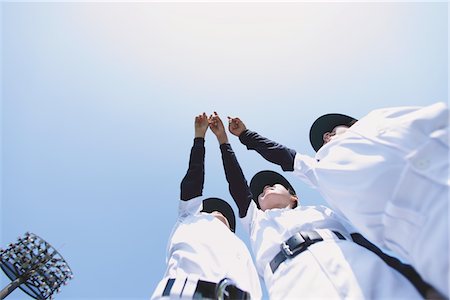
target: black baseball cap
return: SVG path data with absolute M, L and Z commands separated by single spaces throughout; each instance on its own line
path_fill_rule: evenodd
M 212 213 L 213 211 L 217 211 L 221 213 L 227 219 L 230 226 L 231 232 L 235 232 L 236 223 L 235 216 L 234 212 L 231 206 L 225 201 L 219 198 L 212 197 L 203 200 L 203 208 L 200 212 Z
M 274 171 L 269 170 L 265 170 L 259 172 L 254 175 L 250 182 L 250 189 L 253 196 L 253 199 L 256 203 L 258 208 L 260 208 L 258 201 L 258 196 L 262 193 L 265 186 L 272 186 L 275 184 L 280 184 L 286 188 L 286 189 L 291 190 L 295 195 L 295 190 L 286 178 L 280 174 Z
M 350 127 L 354 122 L 359 121 L 352 117 L 342 114 L 336 113 L 329 113 L 331 114 L 326 114 L 322 116 L 315 120 L 311 127 L 309 136 L 310 138 L 310 142 L 312 146 L 316 152 L 324 145 L 323 139 L 323 135 L 327 132 L 331 132 L 336 126 L 344 125 Z

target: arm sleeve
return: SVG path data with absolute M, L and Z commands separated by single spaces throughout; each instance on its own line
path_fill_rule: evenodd
M 181 183 L 181 193 L 180 200 L 186 201 L 202 195 L 202 192 L 204 184 L 204 174 L 205 176 L 204 167 L 205 151 L 204 142 L 204 138 L 195 138 L 194 143 L 191 149 L 189 164 L 188 170 Z
M 230 144 L 225 143 L 220 145 L 222 155 L 222 159 L 225 173 L 227 181 L 229 185 L 229 190 L 231 195 L 239 209 L 239 215 L 241 219 L 246 216 L 249 205 L 253 197 L 244 175 Z
M 288 148 L 264 137 L 255 132 L 246 129 L 239 137 L 241 143 L 245 145 L 248 150 L 254 150 L 256 151 L 267 160 L 280 166 L 283 171 L 294 171 L 294 159 L 296 154 L 295 150 Z

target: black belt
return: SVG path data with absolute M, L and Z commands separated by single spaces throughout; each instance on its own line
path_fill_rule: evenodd
M 351 235 L 352 241 L 372 252 L 382 259 L 386 264 L 396 270 L 408 279 L 415 287 L 424 298 L 428 299 L 431 293 L 433 299 L 446 299 L 430 285 L 421 278 L 421 277 L 413 267 L 400 261 L 400 260 L 385 253 L 379 248 L 366 239 L 360 233 L 352 233 Z M 272 272 L 274 273 L 282 262 L 299 254 L 308 248 L 308 246 L 315 243 L 323 240 L 321 236 L 315 231 L 310 231 L 306 232 L 301 232 L 297 233 L 282 244 L 281 245 L 282 250 L 271 260 L 270 265 Z M 339 239 L 343 240 L 347 239 L 343 235 L 336 231 L 332 231 Z
M 228 299 L 247 300 L 251 298 L 249 293 L 240 289 L 228 278 L 224 278 L 218 283 L 211 282 L 200 280 L 197 281 L 197 285 L 192 299 Z M 163 292 L 162 296 L 170 296 L 170 291 L 176 279 L 172 278 L 168 280 Z
M 387 265 L 396 270 L 408 279 L 415 287 L 422 296 L 426 299 L 446 299 L 446 297 L 442 296 L 436 289 L 422 279 L 421 277 L 413 267 L 400 261 L 398 258 L 391 256 L 385 253 L 379 248 L 366 239 L 366 238 L 359 233 L 352 233 L 351 237 L 354 242 L 372 252 L 381 258 Z
M 284 262 L 287 259 L 293 258 L 307 249 L 311 245 L 318 242 L 323 241 L 323 239 L 317 231 L 302 231 L 298 232 L 281 244 L 281 250 L 270 262 L 270 267 L 273 273 L 276 271 L 280 264 Z M 331 231 L 341 240 L 345 240 L 345 237 L 340 233 L 336 231 Z

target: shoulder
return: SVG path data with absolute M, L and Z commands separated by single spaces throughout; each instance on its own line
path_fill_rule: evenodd
M 179 219 L 183 219 L 193 215 L 199 214 L 203 207 L 203 198 L 201 197 L 197 197 L 187 201 L 181 200 L 179 201 L 178 214 Z

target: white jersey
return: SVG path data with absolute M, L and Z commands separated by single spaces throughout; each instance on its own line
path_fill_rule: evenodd
M 256 261 L 258 273 L 263 276 L 271 299 L 410 299 L 421 299 L 420 295 L 405 277 L 385 264 L 378 256 L 365 248 L 351 241 L 350 233 L 354 232 L 352 226 L 343 218 L 325 206 L 299 206 L 294 209 L 272 209 L 264 211 L 257 209 L 256 205 L 252 200 L 246 216 L 241 220 L 249 234 Z M 273 274 L 269 263 L 281 249 L 280 244 L 299 231 L 310 231 L 315 230 L 321 234 L 325 239 L 310 246 L 303 252 L 291 259 L 284 261 Z M 331 231 L 339 231 L 347 240 L 340 240 Z
M 449 110 L 443 102 L 426 107 L 401 107 L 375 110 L 357 122 L 344 133 L 334 138 L 320 149 L 314 158 L 299 154 L 295 156 L 294 172 L 303 180 L 318 189 L 333 209 L 340 212 L 352 222 L 358 230 L 379 246 L 392 250 L 404 260 L 412 264 L 425 280 L 430 283 L 448 297 L 449 277 L 448 203 L 450 181 L 449 176 Z
M 188 287 L 172 288 L 171 297 L 180 299 L 180 289 L 184 289 L 182 297 L 186 297 L 186 289 L 195 290 L 195 284 L 198 279 L 217 283 L 224 278 L 232 279 L 238 288 L 250 293 L 252 299 L 261 299 L 262 295 L 259 279 L 249 251 L 243 242 L 218 219 L 207 213 L 201 213 L 202 205 L 202 199 L 200 197 L 187 201 L 180 201 L 179 210 L 179 217 L 169 240 L 167 255 L 167 268 L 164 276 L 155 291 L 151 299 L 163 299 L 162 294 L 168 279 L 173 278 L 178 279 L 184 285 L 185 281 L 192 284 Z

